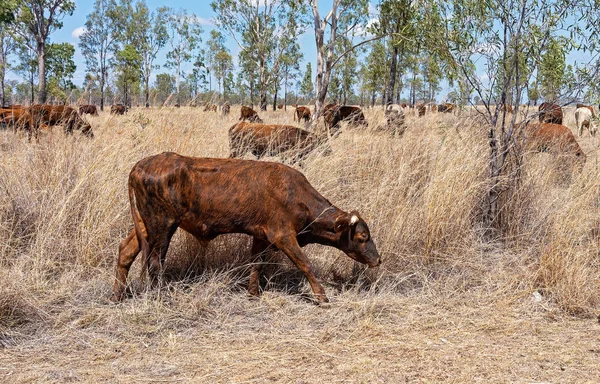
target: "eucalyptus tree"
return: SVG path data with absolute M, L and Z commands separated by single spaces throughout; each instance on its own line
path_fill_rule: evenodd
M 105 102 L 105 88 L 107 84 L 109 73 L 109 69 L 113 62 L 114 54 L 117 50 L 119 33 L 115 15 L 117 5 L 115 0 L 95 0 L 93 11 L 86 17 L 84 33 L 80 36 L 79 45 L 86 64 L 87 71 L 93 75 L 98 81 L 100 93 L 100 107 L 103 111 Z
M 62 19 L 67 15 L 72 15 L 75 8 L 75 3 L 71 0 L 18 0 L 18 6 L 14 13 L 14 20 L 11 24 L 11 29 L 13 34 L 20 36 L 29 49 L 36 53 L 38 66 L 38 92 L 37 97 L 39 103 L 46 103 L 46 47 L 50 34 L 63 26 Z
M 473 91 L 483 101 L 483 109 L 478 109 L 487 122 L 490 149 L 489 158 L 489 187 L 483 223 L 488 236 L 507 228 L 502 218 L 502 196 L 508 182 L 506 178 L 517 181 L 518 177 L 518 167 L 509 167 L 508 157 L 514 154 L 515 140 L 520 130 L 515 129 L 517 115 L 508 116 L 505 108 L 492 108 L 492 104 L 503 105 L 512 100 L 514 110 L 520 105 L 526 85 L 529 81 L 528 75 L 537 69 L 542 52 L 546 51 L 553 37 L 565 30 L 570 30 L 570 24 L 576 23 L 569 13 L 577 9 L 575 0 L 557 0 L 540 2 L 536 0 L 497 0 L 482 2 L 474 0 L 456 0 L 449 2 L 439 0 L 431 2 L 429 12 L 439 12 L 442 17 L 442 30 L 438 30 L 442 44 L 446 45 L 444 51 L 454 67 L 470 86 Z M 486 80 L 478 71 L 476 63 L 484 63 L 487 71 Z M 527 73 L 522 73 L 523 61 L 529 67 Z
M 201 35 L 203 31 L 198 18 L 193 14 L 189 14 L 184 9 L 170 14 L 168 22 L 169 36 L 169 44 L 171 49 L 167 54 L 167 61 L 165 66 L 175 70 L 177 99 L 177 103 L 181 105 L 181 78 L 183 74 L 182 66 L 189 62 L 194 56 L 194 54 L 201 42 Z
M 378 6 L 380 15 L 373 29 L 380 34 L 384 34 L 388 36 L 389 56 L 389 73 L 385 93 L 385 105 L 393 104 L 394 93 L 398 81 L 403 75 L 402 70 L 404 67 L 402 60 L 411 50 L 421 38 L 420 29 L 420 21 L 425 15 L 421 8 L 423 5 L 421 1 L 407 0 L 382 0 Z
M 29 48 L 27 44 L 22 43 L 21 39 L 18 39 L 17 51 L 18 61 L 18 65 L 14 67 L 15 72 L 24 78 L 28 84 L 29 100 L 30 104 L 35 103 L 35 83 L 38 78 L 38 65 L 36 53 Z M 24 90 L 22 86 L 20 90 Z
M 363 81 L 362 88 L 370 97 L 370 104 L 372 108 L 375 104 L 379 92 L 383 96 L 382 90 L 385 90 L 386 81 L 386 77 L 388 74 L 388 66 L 386 60 L 386 49 L 384 43 L 380 41 L 378 41 L 372 44 L 371 49 L 360 71 L 362 80 Z
M 171 10 L 167 7 L 160 7 L 151 13 L 146 4 L 142 2 L 137 2 L 132 17 L 131 23 L 137 28 L 134 29 L 135 39 L 135 46 L 141 58 L 141 71 L 144 83 L 144 103 L 148 108 L 149 104 L 149 84 L 151 75 L 153 70 L 159 68 L 154 63 L 160 50 L 166 45 L 169 37 L 167 27 L 167 23 L 170 17 Z
M 47 46 L 47 52 L 46 63 L 48 79 L 48 90 L 50 95 L 64 103 L 68 101 L 67 93 L 76 87 L 72 81 L 75 72 L 77 67 L 74 61 L 75 47 L 69 43 L 52 43 Z
M 14 52 L 16 48 L 16 43 L 15 39 L 11 36 L 2 24 L 0 24 L 0 107 L 4 106 L 6 103 L 5 89 L 6 85 L 5 83 L 7 70 L 8 71 L 11 66 L 8 59 L 10 54 Z
M 332 71 L 336 64 L 346 55 L 358 47 L 371 41 L 382 38 L 384 34 L 377 34 L 352 45 L 347 51 L 335 55 L 335 44 L 339 35 L 348 35 L 359 29 L 365 30 L 368 22 L 368 0 L 333 0 L 331 9 L 325 17 L 321 17 L 318 0 L 309 0 L 312 10 L 314 23 L 315 39 L 317 54 L 316 79 L 316 94 L 315 107 L 313 115 L 314 120 L 320 116 L 326 97 Z M 325 40 L 326 34 L 328 38 L 327 44 Z
M 310 62 L 307 62 L 305 74 L 301 82 L 300 87 L 300 91 L 303 96 L 307 99 L 312 99 L 314 96 L 314 86 L 312 74 L 312 66 Z
M 236 42 L 242 51 L 244 60 L 257 62 L 259 97 L 260 95 L 260 108 L 266 111 L 267 103 L 267 93 L 278 79 L 286 49 L 289 45 L 290 41 L 294 41 L 305 31 L 308 20 L 304 20 L 307 14 L 303 0 L 220 0 L 211 2 L 211 7 L 217 15 L 215 19 L 216 24 L 228 32 Z
M 207 42 L 207 50 L 212 53 L 209 56 L 209 66 L 217 81 L 217 85 L 219 88 L 219 94 L 224 90 L 224 82 L 228 75 L 233 69 L 233 62 L 232 57 L 225 45 L 225 39 L 221 32 L 212 29 L 210 38 Z
M 291 41 L 284 53 L 281 62 L 281 79 L 283 83 L 284 93 L 284 110 L 287 110 L 288 94 L 288 86 L 293 86 L 294 82 L 300 75 L 300 63 L 303 59 L 303 54 L 297 41 Z
M 130 44 L 126 44 L 121 50 L 116 53 L 115 57 L 117 73 L 117 84 L 121 86 L 124 99 L 123 103 L 127 106 L 131 106 L 131 100 L 130 95 L 134 85 L 139 87 L 139 81 L 141 77 L 141 69 L 142 58 L 134 46 Z

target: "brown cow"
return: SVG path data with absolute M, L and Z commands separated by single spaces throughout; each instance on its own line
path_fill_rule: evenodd
M 222 107 L 222 114 L 224 115 L 228 115 L 230 112 L 231 105 L 227 102 L 225 102 Z
M 298 120 L 296 121 L 301 122 L 299 121 L 304 120 L 304 122 L 306 122 L 310 121 L 311 117 L 311 112 L 309 107 L 299 106 L 297 106 L 295 110 L 294 117 L 294 121 Z
M 15 134 L 18 129 L 27 129 L 29 125 L 27 123 L 29 120 L 29 116 L 27 113 L 27 109 L 21 108 L 13 108 L 9 109 L 0 109 L 0 120 L 2 123 L 13 127 Z
M 343 121 L 348 121 L 352 125 L 357 124 L 365 126 L 369 126 L 360 107 L 350 106 L 335 106 L 326 109 L 324 113 L 323 113 L 326 126 L 330 129 L 339 129 L 339 123 Z
M 278 104 L 277 107 L 277 109 L 281 110 L 282 108 L 283 110 L 284 105 L 282 104 Z
M 539 105 L 539 122 L 542 123 L 546 122 L 547 123 L 551 123 L 555 124 L 562 125 L 563 119 L 563 113 L 562 108 L 558 105 L 551 103 L 545 102 Z
M 586 161 L 586 156 L 581 149 L 570 129 L 563 125 L 551 123 L 533 123 L 527 125 L 525 132 L 526 148 L 538 152 L 551 152 L 558 154 L 571 156 L 576 163 L 578 171 L 581 171 Z
M 63 125 L 66 134 L 72 134 L 75 129 L 81 129 L 82 134 L 90 138 L 94 138 L 91 125 L 81 118 L 77 111 L 72 107 L 60 105 L 59 106 L 45 105 L 34 105 L 28 108 L 24 118 L 29 129 L 29 142 L 33 133 L 37 142 L 40 125 L 44 124 L 51 127 L 57 125 Z
M 94 105 L 81 105 L 79 108 L 79 112 L 81 115 L 88 114 L 96 116 L 98 116 L 98 114 L 97 107 Z
M 126 112 L 128 108 L 125 105 L 121 104 L 116 104 L 111 106 L 111 110 L 110 113 L 113 114 L 124 115 Z
M 437 108 L 438 112 L 443 113 L 453 113 L 455 107 L 453 104 L 449 103 L 445 103 L 444 104 L 440 104 Z
M 325 291 L 313 273 L 310 262 L 301 248 L 308 244 L 315 243 L 339 248 L 351 258 L 372 267 L 379 266 L 381 260 L 366 223 L 355 210 L 348 213 L 334 206 L 313 188 L 303 174 L 292 168 L 279 163 L 232 159 L 193 158 L 167 152 L 142 159 L 133 168 L 129 175 L 128 188 L 134 228 L 120 244 L 112 300 L 120 301 L 124 294 L 128 272 L 138 253 L 142 250 L 144 267 L 148 272 L 153 283 L 157 281 L 165 259 L 171 238 L 178 227 L 188 232 L 202 242 L 207 242 L 222 234 L 243 233 L 253 237 L 252 254 L 255 261 L 251 268 L 247 293 L 258 296 L 261 265 L 269 248 L 280 250 L 303 272 L 310 284 L 318 302 L 328 302 Z
M 420 103 L 422 104 L 416 104 L 416 108 L 418 111 L 418 116 L 420 117 L 424 116 L 426 112 L 426 108 L 425 104 Z M 442 112 L 441 110 L 440 112 Z
M 255 111 L 251 108 L 246 106 L 242 106 L 241 108 L 239 121 L 243 121 L 247 120 L 251 122 L 258 123 L 263 123 L 263 121 L 258 115 L 256 111 Z
M 316 135 L 302 129 L 293 126 L 283 125 L 269 125 L 243 122 L 239 122 L 229 129 L 230 157 L 241 157 L 245 152 L 250 151 L 259 159 L 264 156 L 271 156 L 287 152 L 292 153 L 293 160 L 300 161 L 320 144 Z

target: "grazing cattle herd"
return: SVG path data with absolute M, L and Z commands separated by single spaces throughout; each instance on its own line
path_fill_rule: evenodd
M 266 156 L 280 156 L 297 164 L 320 147 L 324 156 L 332 151 L 327 136 L 289 125 L 265 124 L 254 109 L 241 105 L 239 121 L 230 127 L 228 132 L 230 159 L 184 157 L 174 153 L 164 153 L 142 159 L 133 168 L 129 176 L 129 199 L 134 228 L 120 244 L 112 299 L 118 301 L 123 298 L 129 269 L 139 252 L 143 253 L 143 266 L 154 283 L 159 276 L 172 236 L 177 228 L 182 228 L 202 242 L 206 242 L 221 234 L 241 233 L 253 236 L 252 255 L 254 262 L 251 268 L 248 289 L 249 295 L 258 296 L 260 269 L 268 250 L 281 250 L 305 274 L 318 302 L 327 302 L 325 291 L 312 272 L 310 263 L 301 247 L 314 243 L 336 247 L 353 259 L 372 267 L 379 265 L 381 261 L 367 224 L 356 211 L 346 212 L 337 208 L 312 187 L 302 173 L 281 163 L 238 159 L 249 153 L 260 159 Z M 7 108 L 0 108 L 0 123 L 17 130 L 27 130 L 29 142 L 33 136 L 39 142 L 39 130 L 61 125 L 67 135 L 78 129 L 86 137 L 93 138 L 92 126 L 83 115 L 99 116 L 96 105 L 80 105 L 78 109 L 61 105 L 33 105 L 29 107 L 14 105 Z M 548 152 L 571 158 L 578 172 L 584 168 L 586 157 L 571 130 L 563 124 L 565 112 L 558 104 L 542 102 L 537 113 L 538 122 L 519 123 L 526 148 L 529 152 Z M 414 106 L 405 104 L 389 105 L 384 110 L 387 130 L 401 137 L 406 129 L 406 116 L 412 114 L 421 117 L 428 113 L 453 113 L 458 109 L 452 103 L 432 104 L 420 103 Z M 342 121 L 350 126 L 370 127 L 359 106 L 328 104 L 322 107 L 323 121 L 329 133 L 339 134 Z M 583 136 L 585 127 L 593 137 L 597 131 L 594 107 L 578 103 L 574 112 L 578 137 Z M 310 107 L 294 105 L 293 121 L 308 123 L 313 119 Z M 110 106 L 110 114 L 124 115 L 129 108 L 121 103 Z M 230 113 L 231 106 L 227 101 L 220 107 L 224 117 Z M 218 112 L 217 104 L 205 104 L 204 112 Z M 513 113 L 512 105 L 499 105 L 499 112 Z M 284 109 L 281 103 L 276 109 Z

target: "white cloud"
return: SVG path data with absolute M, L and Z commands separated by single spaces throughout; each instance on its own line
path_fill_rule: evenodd
M 76 28 L 72 31 L 72 37 L 76 38 L 77 40 L 83 33 L 87 32 L 86 31 L 85 27 L 81 26 Z
M 201 25 L 211 26 L 214 25 L 213 21 L 210 19 L 203 18 L 201 17 L 197 17 L 197 22 Z

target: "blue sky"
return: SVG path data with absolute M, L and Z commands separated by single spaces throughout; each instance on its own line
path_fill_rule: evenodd
M 76 9 L 73 16 L 64 17 L 63 21 L 64 25 L 62 29 L 57 31 L 51 35 L 52 42 L 68 42 L 72 44 L 76 47 L 75 61 L 77 68 L 74 79 L 75 83 L 80 85 L 84 78 L 86 72 L 85 63 L 78 46 L 79 41 L 78 36 L 82 31 L 87 15 L 93 11 L 94 0 L 80 1 L 82 0 L 76 0 Z M 212 19 L 215 15 L 210 6 L 210 0 L 193 1 L 177 0 L 168 1 L 146 0 L 148 7 L 153 10 L 161 6 L 168 6 L 176 10 L 181 9 L 185 9 L 189 14 L 193 13 L 201 19 L 203 31 L 202 40 L 204 44 L 209 38 L 209 32 L 217 27 L 212 23 Z M 313 62 L 313 70 L 316 62 L 316 51 L 314 37 L 314 33 L 311 28 L 301 36 L 299 42 L 304 55 L 304 59 L 301 65 L 303 72 L 308 61 Z M 237 64 L 237 56 L 240 50 L 235 41 L 224 32 L 224 35 L 227 39 L 227 44 Z M 320 1 L 319 6 L 323 13 L 327 12 L 331 6 L 331 0 Z M 167 50 L 166 48 L 158 55 L 157 64 L 164 64 L 164 57 Z M 166 72 L 170 72 L 165 67 L 155 71 L 154 74 Z M 376 9 L 372 3 L 371 10 Z
M 85 63 L 78 45 L 79 41 L 78 36 L 82 31 L 87 15 L 93 11 L 94 0 L 75 0 L 76 8 L 72 16 L 68 16 L 63 19 L 64 27 L 51 35 L 51 42 L 67 42 L 72 44 L 76 47 L 75 60 L 77 68 L 74 78 L 76 84 L 81 85 L 86 72 Z M 208 39 L 210 30 L 216 29 L 211 20 L 215 16 L 210 6 L 211 0 L 190 1 L 180 0 L 163 1 L 153 0 L 146 0 L 148 7 L 153 10 L 160 6 L 166 5 L 176 10 L 184 9 L 200 18 L 204 32 L 202 38 L 204 44 Z M 314 32 L 311 25 L 306 32 L 298 39 L 305 58 L 300 65 L 303 72 L 309 60 L 313 65 L 313 72 L 316 64 L 316 51 L 314 37 Z M 584 54 L 580 52 L 573 52 L 568 55 L 567 63 L 583 63 L 589 60 L 590 54 Z M 240 50 L 234 40 L 224 33 L 227 38 L 227 44 L 236 63 L 238 54 Z M 437 97 L 437 101 L 443 101 L 450 90 L 446 82 L 442 82 L 442 88 Z M 331 9 L 331 0 L 321 0 L 319 6 L 322 16 Z M 166 48 L 158 55 L 157 64 L 164 65 Z M 374 17 L 376 0 L 370 0 L 370 17 Z M 154 75 L 170 71 L 162 66 L 160 69 L 154 71 Z M 18 79 L 17 75 L 9 74 L 9 78 Z M 483 68 L 479 68 L 479 73 L 483 74 Z M 402 94 L 408 94 L 406 88 Z

